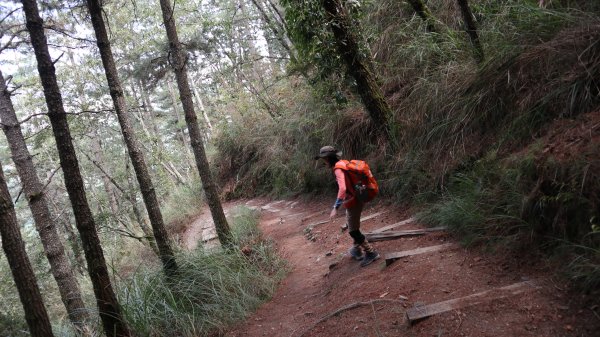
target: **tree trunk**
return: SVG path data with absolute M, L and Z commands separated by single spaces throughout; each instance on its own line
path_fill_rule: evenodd
M 190 169 L 193 168 L 194 164 L 192 157 L 185 134 L 184 128 L 181 124 L 181 122 L 178 108 L 178 104 L 176 94 L 171 82 L 169 78 L 167 81 L 167 85 L 173 108 L 173 113 L 176 119 L 177 128 L 180 139 L 179 139 L 185 152 L 185 156 L 188 162 Z
M 76 225 L 81 237 L 89 272 L 97 302 L 100 317 L 102 321 L 106 335 L 110 337 L 130 336 L 129 330 L 122 318 L 121 311 L 113 289 L 93 217 L 86 196 L 83 181 L 79 170 L 79 166 L 72 140 L 68 123 L 56 77 L 55 68 L 49 53 L 42 20 L 39 14 L 35 0 L 22 0 L 26 21 L 26 25 L 36 57 L 38 70 L 43 89 L 48 110 L 48 116 L 51 123 L 66 187 L 76 220 Z
M 177 100 L 175 92 L 170 80 L 167 80 L 167 86 L 173 109 L 173 114 L 176 120 L 176 127 L 180 142 L 183 147 L 187 147 L 187 144 L 184 131 L 182 126 L 181 125 L 181 121 L 179 116 Z
M 113 216 L 117 217 L 119 213 L 119 210 L 117 202 L 116 197 L 113 190 L 110 177 L 107 173 L 103 172 L 102 176 L 103 186 L 108 199 L 110 209 Z M 94 158 L 100 167 L 105 163 L 104 158 L 102 151 L 102 147 L 100 139 L 98 134 L 94 134 L 92 137 L 92 145 L 94 154 Z
M 428 32 L 436 32 L 435 24 L 435 20 L 430 10 L 423 0 L 407 0 L 411 5 L 417 14 L 426 24 L 426 28 Z
M 78 271 L 80 275 L 84 275 L 86 271 L 86 265 L 84 256 L 80 242 L 74 231 L 71 223 L 68 216 L 58 221 L 61 221 L 64 229 L 67 235 L 67 239 L 70 245 L 73 252 L 73 257 Z
M 126 168 L 127 179 L 129 191 L 126 195 L 132 205 L 132 209 L 136 220 L 145 236 L 146 241 L 150 247 L 157 256 L 161 256 L 157 246 L 152 232 L 148 226 L 137 205 L 136 190 L 133 181 L 129 164 L 129 161 L 127 161 Z
M 216 229 L 217 234 L 222 245 L 227 247 L 231 242 L 230 229 L 223 211 L 216 185 L 212 178 L 201 135 L 193 105 L 191 92 L 188 81 L 185 57 L 178 38 L 174 18 L 173 7 L 170 0 L 160 0 L 163 20 L 168 38 L 172 58 L 171 63 L 176 76 L 181 100 L 184 108 L 185 118 L 197 166 L 203 187 Z
M 470 41 L 474 49 L 474 56 L 478 64 L 483 61 L 484 55 L 483 49 L 481 45 L 472 13 L 467 0 L 457 0 L 458 4 L 460 8 L 464 23 L 465 26 L 465 30 L 469 36 Z
M 150 131 L 146 126 L 146 120 L 150 125 L 150 126 L 155 133 L 156 128 L 157 129 L 153 118 L 144 105 L 144 103 L 140 104 L 141 97 L 139 97 L 136 89 L 134 84 L 131 84 L 130 87 L 133 97 L 133 98 L 136 103 L 136 105 L 140 107 L 140 111 L 139 116 L 134 115 L 140 124 L 148 140 L 153 141 L 155 138 Z
M 145 110 L 148 114 L 151 121 L 152 125 L 156 139 L 157 146 L 159 146 L 159 150 L 162 146 L 162 141 L 160 138 L 160 134 L 156 122 L 153 120 L 156 118 L 154 110 L 148 93 L 144 85 L 140 79 L 138 85 L 140 89 L 140 93 L 141 97 Z
M 53 221 L 43 189 L 43 185 L 39 179 L 15 113 L 3 75 L 0 71 L 0 117 L 7 140 L 9 144 L 12 157 L 16 167 L 35 222 L 36 228 L 38 232 L 50 265 L 51 272 L 57 283 L 61 298 L 65 306 L 72 323 L 79 329 L 83 329 L 88 317 L 78 284 L 58 233 L 56 225 Z
M 117 70 L 113 57 L 110 44 L 102 15 L 102 9 L 98 0 L 88 0 L 87 4 L 96 36 L 97 42 L 114 106 L 134 169 L 141 190 L 160 255 L 166 276 L 172 276 L 178 271 L 173 251 L 170 245 L 168 234 L 166 230 L 154 187 L 146 165 L 145 159 L 131 126 L 124 96 Z
M 211 123 L 207 113 L 201 97 L 198 91 L 193 79 L 190 82 L 194 95 L 196 98 L 198 105 L 199 108 L 203 116 L 206 123 L 206 138 L 209 140 L 213 130 L 213 127 Z
M 3 173 L 1 163 L 0 166 L 0 233 L 2 245 L 14 279 L 25 314 L 26 321 L 30 331 L 31 336 L 38 337 L 48 337 L 53 336 L 52 329 L 46 309 L 34 273 L 27 255 L 20 231 L 11 197 Z
M 382 137 L 388 141 L 391 141 L 390 127 L 390 119 L 392 115 L 391 109 L 384 97 L 375 75 L 372 57 L 370 55 L 365 55 L 360 51 L 359 38 L 352 33 L 351 27 L 358 23 L 353 23 L 339 1 L 340 0 L 324 0 L 324 7 L 331 21 L 330 26 L 334 35 L 339 52 L 345 61 L 348 73 L 355 79 L 359 95 L 375 126 L 379 131 Z
M 76 235 L 70 220 L 70 216 L 65 212 L 65 207 L 59 204 L 62 198 L 62 196 L 56 185 L 48 184 L 45 190 L 49 198 L 46 199 L 51 207 L 51 214 L 56 214 L 56 221 L 61 224 L 67 237 L 67 241 L 72 251 L 72 256 L 75 262 L 74 267 L 81 276 L 84 276 L 86 271 L 86 263 L 80 241 L 79 237 Z M 51 176 L 51 172 L 47 172 L 47 176 L 46 179 L 49 180 Z

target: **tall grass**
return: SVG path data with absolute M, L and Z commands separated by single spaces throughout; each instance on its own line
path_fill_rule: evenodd
M 164 336 L 166 331 L 179 336 L 196 336 L 222 332 L 230 325 L 242 319 L 263 302 L 270 297 L 283 274 L 283 262 L 277 257 L 272 244 L 262 239 L 256 227 L 257 215 L 249 210 L 242 210 L 231 221 L 235 239 L 238 246 L 248 246 L 244 253 L 239 249 L 206 251 L 200 247 L 192 253 L 178 253 L 179 273 L 174 279 L 166 279 L 161 270 L 148 270 L 142 266 L 131 278 L 119 281 L 118 296 L 127 322 L 139 336 Z
M 533 161 L 533 157 L 527 157 L 518 161 L 517 165 L 510 166 L 497 160 L 496 153 L 490 153 L 485 157 L 474 162 L 471 168 L 462 173 L 458 173 L 452 176 L 440 198 L 417 216 L 421 220 L 432 225 L 446 225 L 467 245 L 485 242 L 499 241 L 505 244 L 513 244 L 518 241 L 524 245 L 530 244 L 529 240 L 521 240 L 527 237 L 531 238 L 532 229 L 529 224 L 521 219 L 523 203 L 523 190 L 527 190 L 530 186 L 523 186 L 531 183 L 528 178 Z

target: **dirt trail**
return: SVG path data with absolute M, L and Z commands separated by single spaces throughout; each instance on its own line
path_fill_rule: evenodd
M 271 300 L 226 335 L 230 337 L 280 336 L 285 337 L 332 336 L 597 336 L 600 329 L 599 309 L 590 305 L 593 299 L 567 293 L 563 284 L 549 272 L 549 268 L 527 260 L 468 251 L 455 244 L 450 236 L 443 231 L 375 243 L 375 247 L 382 254 L 382 259 L 364 268 L 347 256 L 347 250 L 351 243 L 350 237 L 339 229 L 344 219 L 342 215 L 332 222 L 318 224 L 307 234 L 305 229 L 310 225 L 328 220 L 329 202 L 284 200 L 271 202 L 256 199 L 244 204 L 261 210 L 261 228 L 265 235 L 274 240 L 291 269 Z M 362 229 L 364 233 L 409 219 L 411 214 L 389 207 L 370 205 L 363 213 L 363 217 L 381 212 L 382 214 L 363 222 Z M 472 305 L 436 314 L 410 325 L 406 318 L 406 312 L 417 307 L 422 309 L 425 305 L 459 298 L 454 304 Z M 383 257 L 387 253 L 398 252 L 443 245 L 443 249 L 401 258 L 386 266 Z M 520 283 L 526 284 L 522 293 L 497 299 L 489 299 L 499 293 L 495 289 Z M 412 230 L 425 228 L 418 223 L 408 222 L 393 230 Z M 492 290 L 481 297 L 460 299 L 467 296 Z M 230 208 L 241 204 L 237 202 L 225 206 Z M 202 224 L 200 220 L 192 229 L 196 228 Z

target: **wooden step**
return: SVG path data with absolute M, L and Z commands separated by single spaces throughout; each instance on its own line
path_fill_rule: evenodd
M 379 216 L 380 215 L 387 213 L 387 211 L 381 211 L 383 212 L 378 212 L 361 218 L 360 221 L 363 222 Z
M 397 259 L 415 255 L 444 250 L 452 247 L 456 247 L 456 245 L 452 243 L 447 243 L 449 244 L 445 244 L 433 246 L 419 248 L 411 250 L 398 252 L 390 253 L 385 254 L 386 267 L 393 263 Z
M 386 213 L 388 211 L 381 211 L 383 212 L 378 212 L 364 217 L 359 220 L 362 222 L 374 218 L 378 216 Z M 327 219 L 329 220 L 324 220 L 313 223 L 307 226 L 308 227 L 312 229 L 313 228 L 319 225 L 320 225 L 331 222 L 336 220 L 331 220 Z
M 413 307 L 406 312 L 409 323 L 412 323 L 421 319 L 437 314 L 449 311 L 463 308 L 494 300 L 500 299 L 520 294 L 536 288 L 532 281 L 526 281 L 499 288 L 492 289 L 460 298 L 458 298 L 432 304 Z
M 446 227 L 434 227 L 436 228 L 431 228 L 411 230 L 399 231 L 394 231 L 379 233 L 364 233 L 367 240 L 372 242 L 396 239 L 404 237 L 424 235 L 432 232 L 443 231 L 447 229 Z
M 393 229 L 400 226 L 407 225 L 415 222 L 417 220 L 413 217 L 412 217 L 405 220 L 398 222 L 394 224 L 388 225 L 374 230 L 370 233 L 380 233 L 388 230 Z

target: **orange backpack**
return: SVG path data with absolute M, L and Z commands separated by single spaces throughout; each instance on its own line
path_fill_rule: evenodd
M 335 164 L 334 169 L 341 169 L 348 174 L 355 195 L 357 199 L 363 202 L 369 202 L 377 196 L 379 189 L 378 185 L 368 165 L 365 161 L 357 160 L 340 160 Z

